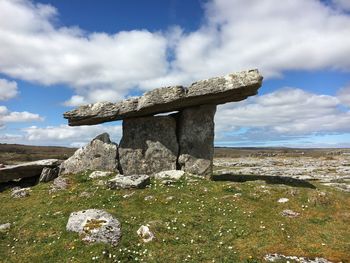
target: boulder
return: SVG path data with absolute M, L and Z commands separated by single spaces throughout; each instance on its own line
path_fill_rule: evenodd
M 117 103 L 105 102 L 100 102 L 93 104 L 85 105 L 71 111 L 64 113 L 64 118 L 68 119 L 69 126 L 89 125 L 135 117 L 140 117 L 152 115 L 165 112 L 169 112 L 195 106 L 207 104 L 212 104 L 216 105 L 234 101 L 240 101 L 245 99 L 249 96 L 256 95 L 258 90 L 262 83 L 262 77 L 257 70 L 249 70 L 230 74 L 225 76 L 212 78 L 195 82 L 191 84 L 188 88 L 180 86 L 167 87 L 155 89 L 146 93 L 142 97 L 128 99 Z
M 212 174 L 214 147 L 214 117 L 216 110 L 216 105 L 201 105 L 203 106 L 194 107 L 185 109 L 179 112 L 177 116 L 179 149 L 179 155 L 178 162 L 182 170 L 190 173 L 205 176 L 209 176 Z
M 110 214 L 102 210 L 94 209 L 90 209 L 71 213 L 66 226 L 66 230 L 75 232 L 79 233 L 83 241 L 90 243 L 98 242 L 99 243 L 106 243 L 115 246 L 119 243 L 121 236 L 121 229 L 120 222 Z
M 132 118 L 123 120 L 123 134 L 118 151 L 119 151 L 119 158 L 121 173 L 125 175 L 142 174 L 151 174 L 166 170 L 172 170 L 176 169 L 176 165 L 178 152 L 178 144 L 176 134 L 176 122 L 174 118 L 170 116 L 150 116 L 152 117 Z
M 74 174 L 89 170 L 97 170 L 106 171 L 117 172 L 118 164 L 118 159 L 117 152 L 118 148 L 117 144 L 111 142 L 108 134 L 105 133 L 100 135 L 95 138 L 87 145 L 79 149 L 68 159 L 61 164 L 60 169 L 60 175 L 69 174 Z
M 150 184 L 150 177 L 147 175 L 133 175 L 127 176 L 117 175 L 116 177 L 112 179 L 107 181 L 107 188 L 112 189 L 121 189 L 140 188 L 144 188 L 148 185 Z
M 14 198 L 21 198 L 28 197 L 30 194 L 30 188 L 24 188 L 16 187 L 12 189 L 11 197 Z
M 2 182 L 6 182 L 11 181 L 17 179 L 31 177 L 40 176 L 42 172 L 43 168 L 47 167 L 48 168 L 53 168 L 58 167 L 61 163 L 63 161 L 56 159 L 44 159 L 46 160 L 42 160 L 24 163 L 16 165 L 8 165 L 3 168 L 0 168 L 0 183 Z
M 59 167 L 52 168 L 44 167 L 39 178 L 39 182 L 48 182 L 53 180 L 58 177 L 59 169 Z

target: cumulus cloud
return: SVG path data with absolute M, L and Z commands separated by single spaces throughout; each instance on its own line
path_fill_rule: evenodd
M 141 80 L 146 80 L 164 74 L 167 68 L 166 61 L 166 39 L 158 33 L 152 33 L 146 30 L 122 31 L 112 35 L 104 33 L 88 33 L 77 28 L 55 27 L 52 21 L 56 19 L 57 11 L 52 5 L 37 4 L 23 0 L 2 0 L 0 4 L 0 60 L 0 72 L 16 78 L 47 85 L 61 83 L 69 85 L 75 88 L 78 95 L 90 100 L 98 100 L 101 96 L 111 99 L 120 98 L 127 94 L 128 90 L 138 85 Z M 100 93 L 99 97 L 94 97 L 92 93 Z M 103 91 L 109 95 L 102 95 Z M 74 97 L 72 101 L 78 102 Z M 101 92 L 96 92 L 101 88 Z
M 42 127 L 33 126 L 23 129 L 24 134 L 22 139 L 31 144 L 54 145 L 62 145 L 75 147 L 79 147 L 87 143 L 99 134 L 106 132 L 110 134 L 112 141 L 119 143 L 122 133 L 122 129 L 120 125 L 112 126 L 94 125 L 96 126 L 85 126 L 71 127 L 67 125 L 62 125 L 58 126 L 54 126 Z
M 101 32 L 92 33 L 84 31 L 77 27 L 57 27 L 54 22 L 58 17 L 58 11 L 53 6 L 45 4 L 37 4 L 24 0 L 1 0 L 0 8 L 0 72 L 9 76 L 46 85 L 61 83 L 74 87 L 75 95 L 64 104 L 70 106 L 103 100 L 115 101 L 127 96 L 133 88 L 137 88 L 142 90 L 174 84 L 188 84 L 196 80 L 249 68 L 260 68 L 265 77 L 281 76 L 285 70 L 313 70 L 329 68 L 350 71 L 350 61 L 344 54 L 350 54 L 350 19 L 349 15 L 318 0 L 287 0 L 280 4 L 267 0 L 213 0 L 206 3 L 204 21 L 198 30 L 185 33 L 182 28 L 175 26 L 164 32 L 150 32 L 146 30 L 123 31 L 112 34 Z M 339 5 L 346 6 L 347 1 L 333 0 Z
M 18 92 L 18 90 L 17 83 L 14 81 L 9 81 L 5 79 L 1 79 L 0 77 L 0 100 L 8 100 L 17 96 Z
M 17 112 L 13 111 L 14 112 L 9 111 L 6 106 L 0 106 L 0 125 L 1 123 L 18 122 L 28 122 L 37 121 L 41 121 L 44 119 L 38 114 L 36 114 L 25 111 L 21 112 Z
M 336 7 L 341 9 L 342 10 L 346 11 L 350 11 L 350 1 L 346 0 L 333 0 L 332 2 Z
M 252 97 L 243 102 L 232 104 L 227 104 L 219 107 L 215 121 L 216 123 L 217 141 L 228 141 L 232 140 L 249 141 L 259 140 L 263 141 L 286 140 L 301 138 L 311 135 L 350 133 L 350 111 L 341 111 L 338 106 L 342 104 L 337 97 L 325 95 L 320 95 L 308 92 L 295 88 L 283 88 L 271 93 L 257 97 Z
M 349 106 L 350 108 L 350 86 L 342 88 L 338 91 L 337 96 L 341 102 L 345 105 Z

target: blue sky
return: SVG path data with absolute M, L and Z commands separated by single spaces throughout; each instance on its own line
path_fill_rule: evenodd
M 117 101 L 129 96 L 141 95 L 145 91 L 162 86 L 182 84 L 187 85 L 197 80 L 257 67 L 265 77 L 259 95 L 242 102 L 220 105 L 216 116 L 215 144 L 222 146 L 277 146 L 300 147 L 350 147 L 350 2 L 346 0 L 319 1 L 315 0 L 286 0 L 281 6 L 278 0 L 220 0 L 106 1 L 88 0 L 57 1 L 0 0 L 0 143 L 18 143 L 40 145 L 80 146 L 101 132 L 109 132 L 117 143 L 121 136 L 121 122 L 116 122 L 94 126 L 68 127 L 61 113 L 83 104 L 106 100 Z

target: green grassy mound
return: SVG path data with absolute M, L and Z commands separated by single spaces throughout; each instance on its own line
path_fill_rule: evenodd
M 267 184 L 263 181 L 243 182 L 217 181 L 200 180 L 196 182 L 182 181 L 170 186 L 165 186 L 153 181 L 151 187 L 139 190 L 106 190 L 104 186 L 99 186 L 85 174 L 70 177 L 70 189 L 49 194 L 50 183 L 34 186 L 29 197 L 21 199 L 10 198 L 11 190 L 0 192 L 0 224 L 11 222 L 11 230 L 0 233 L 0 262 L 172 262 L 263 262 L 264 254 L 273 253 L 310 257 L 323 257 L 333 261 L 349 262 L 350 240 L 349 224 L 350 220 L 350 194 L 315 184 L 316 188 L 292 186 L 281 184 Z M 91 208 L 102 209 L 112 214 L 122 223 L 122 240 L 116 248 L 103 244 L 86 244 L 80 240 L 79 235 L 65 230 L 67 221 L 71 212 Z M 148 223 L 156 239 L 149 243 L 143 243 L 136 233 L 139 227 Z M 301 214 L 296 218 L 282 217 L 281 212 L 285 209 L 290 209 Z M 277 200 L 283 197 L 290 199 L 287 203 L 278 203 Z

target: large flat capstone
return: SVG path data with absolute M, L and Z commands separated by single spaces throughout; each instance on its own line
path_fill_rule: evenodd
M 125 119 L 123 122 L 123 135 L 119 147 L 119 157 L 120 167 L 124 175 L 145 174 L 151 174 L 166 170 L 172 170 L 176 169 L 176 164 L 178 152 L 178 146 L 176 134 L 176 122 L 174 118 L 170 116 L 151 116 L 149 117 L 145 117 Z
M 64 118 L 68 119 L 69 126 L 90 125 L 133 117 L 152 115 L 160 113 L 173 111 L 195 106 L 207 104 L 214 104 L 214 105 L 243 100 L 250 96 L 255 95 L 262 83 L 262 77 L 257 70 L 249 70 L 237 73 L 233 73 L 222 77 L 217 77 L 199 81 L 191 84 L 188 88 L 180 86 L 174 86 L 155 89 L 146 93 L 142 97 L 128 99 L 117 103 L 105 102 L 101 102 L 85 105 L 71 111 L 64 113 Z
M 39 176 L 42 172 L 43 168 L 47 167 L 48 168 L 54 168 L 59 166 L 62 161 L 63 160 L 51 159 L 45 159 L 47 160 L 42 160 L 24 163 L 16 165 L 9 165 L 3 168 L 0 168 L 0 182 L 5 182 L 17 179 L 31 177 Z

